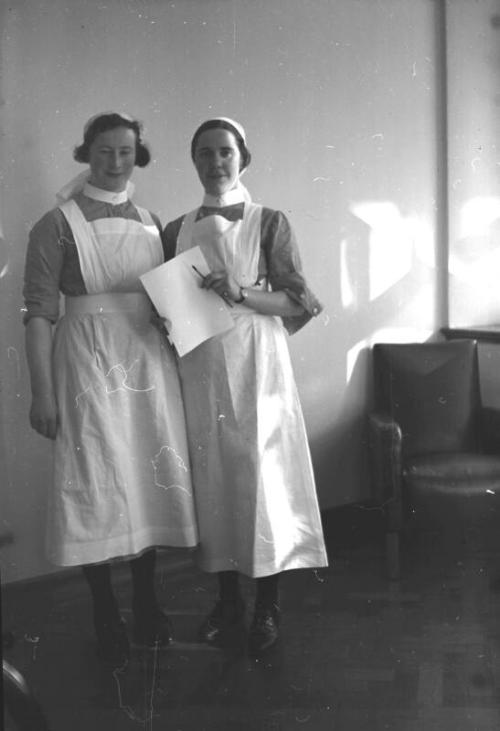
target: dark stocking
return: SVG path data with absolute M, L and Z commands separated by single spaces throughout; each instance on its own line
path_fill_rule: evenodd
M 257 586 L 256 593 L 256 606 L 268 608 L 279 607 L 279 592 L 278 588 L 280 573 L 268 576 L 259 578 L 256 581 Z
M 120 616 L 118 606 L 112 589 L 111 578 L 111 567 L 109 563 L 86 565 L 81 568 L 90 587 L 94 604 L 94 624 L 96 632 L 98 652 L 103 661 L 115 667 L 122 666 L 126 663 L 129 656 L 129 644 L 124 621 Z
M 221 600 L 225 602 L 228 601 L 236 602 L 241 600 L 241 597 L 239 583 L 239 574 L 235 571 L 224 571 L 218 573 L 219 587 L 219 595 Z
M 235 571 L 224 571 L 218 573 L 219 589 L 219 610 L 223 619 L 233 621 L 241 615 L 244 610 L 244 606 L 239 584 L 239 574 Z
M 133 607 L 134 615 L 139 618 L 143 618 L 150 617 L 156 614 L 158 610 L 158 603 L 155 588 L 155 577 L 156 551 L 152 548 L 137 558 L 130 560 L 130 566 L 132 575 L 133 593 L 133 599 L 132 603 Z
M 172 629 L 169 618 L 162 611 L 158 603 L 155 588 L 155 576 L 156 554 L 155 549 L 150 549 L 140 556 L 129 561 L 132 573 L 133 595 L 132 603 L 134 618 L 134 639 L 141 644 L 151 647 L 164 646 L 170 643 L 172 639 Z
M 112 621 L 118 618 L 119 614 L 116 599 L 113 592 L 111 580 L 111 567 L 109 563 L 102 563 L 82 566 L 83 573 L 89 585 L 93 600 L 94 608 L 94 617 L 99 621 L 105 622 Z

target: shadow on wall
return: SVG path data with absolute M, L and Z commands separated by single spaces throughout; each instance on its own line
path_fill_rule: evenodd
M 367 444 L 365 396 L 368 391 L 371 380 L 371 354 L 369 348 L 365 348 L 358 353 L 350 378 L 338 403 L 334 405 L 337 416 L 334 426 L 316 439 L 311 448 L 320 503 L 328 507 L 362 500 L 367 493 L 369 480 L 367 465 Z

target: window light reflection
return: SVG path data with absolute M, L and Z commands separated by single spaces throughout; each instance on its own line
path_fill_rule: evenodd
M 369 227 L 368 250 L 368 267 L 369 271 L 368 286 L 369 301 L 372 301 L 386 292 L 410 272 L 415 256 L 430 266 L 434 267 L 434 257 L 432 239 L 429 229 L 415 216 L 403 216 L 396 205 L 389 201 L 368 201 L 350 204 L 350 212 Z M 353 291 L 346 285 L 350 281 L 345 254 L 341 260 L 341 280 L 344 284 L 344 303 L 352 302 L 354 298 Z
M 480 282 L 483 295 L 492 288 L 496 293 L 500 263 L 500 251 L 498 245 L 498 223 L 500 219 L 500 198 L 495 196 L 479 196 L 470 199 L 464 203 L 460 212 L 457 240 L 450 249 L 448 269 L 450 274 L 462 282 L 474 284 Z

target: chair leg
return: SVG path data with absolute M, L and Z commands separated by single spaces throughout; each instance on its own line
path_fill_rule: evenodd
M 399 532 L 391 531 L 386 533 L 386 562 L 388 577 L 392 580 L 396 580 L 400 578 L 400 541 Z

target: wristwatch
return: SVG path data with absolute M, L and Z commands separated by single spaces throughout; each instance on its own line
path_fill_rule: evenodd
M 247 299 L 248 295 L 247 289 L 240 287 L 240 298 L 233 301 L 237 304 L 239 304 L 243 302 Z

